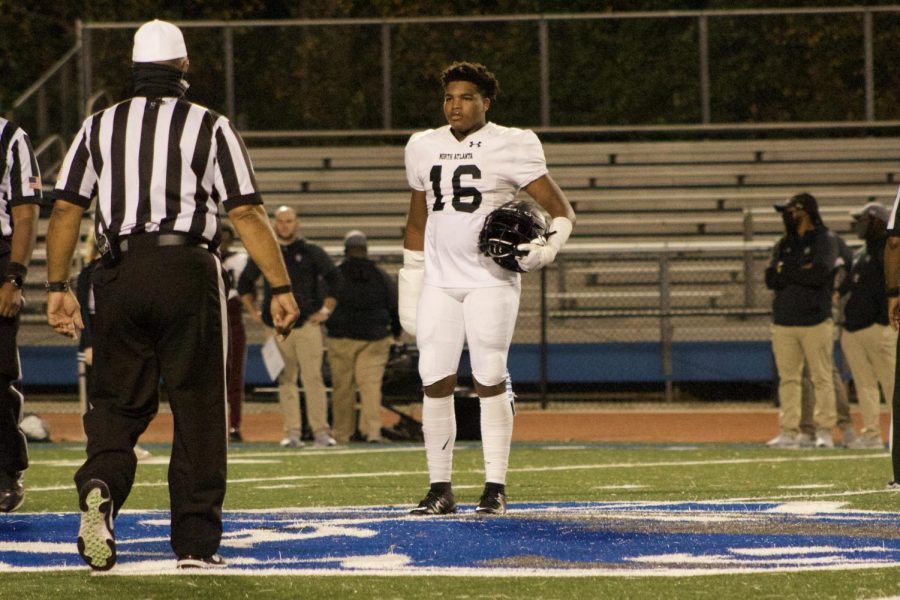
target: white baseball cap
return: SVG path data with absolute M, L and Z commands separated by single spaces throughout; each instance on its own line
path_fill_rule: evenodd
M 182 33 L 178 27 L 168 22 L 159 20 L 153 20 L 142 25 L 135 34 L 132 58 L 133 62 L 157 62 L 187 57 L 187 51 Z

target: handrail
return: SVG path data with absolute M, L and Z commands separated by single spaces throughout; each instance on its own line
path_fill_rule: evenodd
M 515 15 L 511 14 L 451 16 L 360 18 L 305 19 L 213 20 L 189 21 L 172 21 L 180 27 L 195 28 L 309 26 L 356 25 L 390 25 L 444 23 L 526 22 L 575 20 L 607 20 L 653 18 L 679 18 L 788 15 L 801 14 L 860 14 L 868 12 L 900 12 L 900 4 L 879 6 L 854 6 L 701 10 L 563 13 Z M 84 29 L 136 29 L 144 22 L 111 22 L 99 21 L 81 24 Z
M 590 134 L 637 133 L 705 133 L 751 131 L 780 131 L 869 130 L 895 129 L 900 127 L 900 120 L 888 121 L 824 121 L 768 123 L 725 123 L 654 125 L 544 126 L 519 125 L 530 129 L 539 134 L 560 134 L 565 135 Z M 408 137 L 420 129 L 355 129 L 351 130 L 252 130 L 241 132 L 244 139 L 283 139 L 324 138 L 381 138 Z
M 95 92 L 87 99 L 86 103 L 85 114 L 90 115 L 95 112 L 94 107 L 98 100 L 105 97 L 106 101 L 106 106 L 112 105 L 113 100 L 109 93 L 104 89 L 98 90 L 100 91 Z
M 29 99 L 33 95 L 71 59 L 76 54 L 80 51 L 82 43 L 78 42 L 57 61 L 13 102 L 12 107 L 13 110 L 17 109 Z
M 46 178 L 60 166 L 67 151 L 67 147 L 65 142 L 59 134 L 53 134 L 40 143 L 35 149 L 35 160 L 39 161 L 42 155 L 54 147 L 60 151 L 59 157 L 58 161 L 50 165 L 45 169 L 41 168 Z

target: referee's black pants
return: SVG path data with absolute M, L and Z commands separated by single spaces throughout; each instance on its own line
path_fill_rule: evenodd
M 123 506 L 132 488 L 136 469 L 134 445 L 157 412 L 160 380 L 167 393 L 174 418 L 174 438 L 168 474 L 171 509 L 171 544 L 176 555 L 208 556 L 218 551 L 222 530 L 221 510 L 225 492 L 227 431 L 226 424 L 225 364 L 226 335 L 224 284 L 217 256 L 198 246 L 156 246 L 150 234 L 144 234 L 139 241 L 130 237 L 130 248 L 116 267 L 99 266 L 92 275 L 96 311 L 93 330 L 94 359 L 88 411 L 83 418 L 87 440 L 87 460 L 74 477 L 79 488 L 90 479 L 100 479 L 109 485 L 116 513 Z
M 17 383 L 21 376 L 17 345 L 17 335 L 19 323 L 19 315 L 9 318 L 0 316 L 0 470 L 13 474 L 23 471 L 28 467 L 27 445 L 25 437 L 19 427 L 23 404 L 23 397 L 18 388 Z M 9 254 L 0 255 L 0 273 L 5 272 L 9 259 Z

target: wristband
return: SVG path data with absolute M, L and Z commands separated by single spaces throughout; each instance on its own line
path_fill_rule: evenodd
M 46 292 L 68 292 L 70 289 L 70 285 L 68 280 L 62 280 L 64 281 L 45 282 L 45 288 Z
M 23 264 L 15 262 L 9 262 L 6 268 L 5 275 L 8 276 L 15 276 L 24 279 L 28 271 L 28 267 Z
M 291 293 L 292 289 L 290 284 L 280 286 L 272 287 L 271 290 L 272 295 L 278 295 L 282 294 Z
M 887 297 L 900 297 L 900 287 L 892 287 L 894 288 L 889 288 L 887 291 Z

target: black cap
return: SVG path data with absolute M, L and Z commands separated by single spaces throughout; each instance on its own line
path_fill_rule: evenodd
M 783 212 L 792 208 L 801 208 L 807 212 L 812 213 L 818 213 L 818 205 L 816 199 L 810 194 L 804 192 L 793 196 L 783 203 L 778 203 L 773 205 L 776 211 Z

